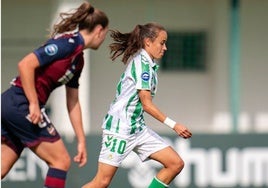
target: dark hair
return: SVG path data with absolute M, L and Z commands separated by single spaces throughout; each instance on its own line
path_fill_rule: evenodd
M 58 34 L 66 32 L 75 30 L 78 27 L 79 30 L 86 29 L 90 32 L 98 25 L 100 25 L 104 28 L 108 26 L 109 21 L 108 18 L 105 13 L 95 8 L 88 2 L 85 2 L 79 6 L 74 12 L 70 12 L 60 13 L 60 18 L 62 19 L 59 23 L 54 25 L 53 29 L 54 29 L 51 34 L 52 37 Z
M 136 25 L 136 26 L 132 32 L 128 33 L 122 33 L 116 30 L 110 30 L 111 34 L 109 35 L 113 38 L 114 42 L 110 44 L 110 48 L 111 58 L 113 61 L 119 56 L 123 54 L 122 63 L 126 64 L 130 56 L 134 55 L 137 51 L 144 47 L 144 39 L 147 38 L 151 39 L 151 41 L 154 41 L 157 37 L 159 32 L 163 30 L 165 30 L 165 28 L 159 24 L 155 23 L 148 23 L 144 25 Z

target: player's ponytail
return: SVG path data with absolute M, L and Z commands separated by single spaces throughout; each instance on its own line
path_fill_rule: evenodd
M 125 65 L 126 64 L 129 58 L 142 48 L 144 48 L 144 39 L 147 38 L 151 39 L 153 42 L 157 36 L 159 31 L 164 30 L 165 30 L 164 27 L 156 23 L 147 23 L 149 24 L 141 25 L 136 25 L 132 32 L 128 33 L 122 33 L 118 31 L 113 30 L 109 31 L 112 33 L 110 35 L 112 39 L 113 37 L 114 42 L 109 45 L 110 49 L 111 58 L 113 61 L 119 56 L 123 54 L 122 61 Z
M 60 13 L 60 15 L 61 21 L 57 24 L 55 24 L 53 29 L 54 29 L 51 35 L 53 37 L 57 34 L 59 34 L 71 31 L 78 29 L 78 30 L 87 29 L 90 33 L 97 25 L 101 25 L 104 28 L 108 26 L 109 21 L 107 15 L 106 17 L 105 13 L 99 10 L 94 8 L 89 2 L 85 2 L 82 4 L 76 9 L 72 12 L 66 12 Z

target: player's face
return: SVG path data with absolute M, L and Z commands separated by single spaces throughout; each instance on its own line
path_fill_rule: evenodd
M 151 57 L 153 59 L 161 59 L 164 54 L 164 53 L 167 49 L 166 45 L 167 37 L 167 32 L 165 31 L 160 31 L 157 37 L 154 41 L 148 40 L 147 41 L 145 45 L 145 49 Z

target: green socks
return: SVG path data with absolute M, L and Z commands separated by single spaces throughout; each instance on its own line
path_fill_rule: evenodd
M 167 185 L 166 184 L 162 182 L 158 179 L 155 177 L 154 178 L 148 188 L 166 188 L 169 186 Z

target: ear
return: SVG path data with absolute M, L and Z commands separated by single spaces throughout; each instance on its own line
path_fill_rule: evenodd
M 146 47 L 150 47 L 151 41 L 149 38 L 145 38 L 144 40 L 144 44 Z
M 99 37 L 100 37 L 101 32 L 103 31 L 103 27 L 101 25 L 97 25 L 96 27 L 95 25 L 94 32 L 98 38 Z

